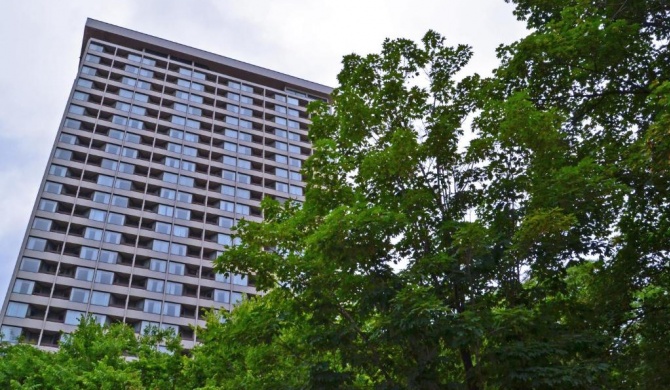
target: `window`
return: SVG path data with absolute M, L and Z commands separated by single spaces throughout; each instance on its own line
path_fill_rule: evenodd
M 82 80 L 81 78 L 77 80 L 77 85 L 84 88 L 92 89 L 93 87 L 93 82 L 89 80 L 83 79 Z
M 99 250 L 95 248 L 90 247 L 82 246 L 80 250 L 80 255 L 78 256 L 82 259 L 90 260 L 95 261 L 98 259 L 99 254 Z M 101 238 L 97 240 L 99 241 Z M 97 230 L 99 229 L 94 229 Z
M 290 153 L 301 154 L 301 148 L 299 146 L 293 145 L 289 145 L 289 151 Z
M 276 182 L 275 184 L 275 188 L 277 191 L 284 192 L 288 193 L 289 189 L 288 184 L 280 182 Z
M 251 176 L 244 174 L 238 173 L 237 176 L 237 181 L 241 183 L 248 184 L 252 183 L 251 182 Z
M 223 185 L 221 189 L 222 194 L 230 196 L 235 196 L 235 188 L 231 186 L 229 186 Z
M 88 101 L 89 97 L 89 94 L 78 91 L 75 91 L 73 95 L 73 99 L 83 101 Z M 91 69 L 90 67 L 89 69 Z
M 81 267 L 77 267 L 75 273 L 75 279 L 85 281 L 92 281 L 94 272 L 93 269 Z
M 130 148 L 124 147 L 123 149 L 122 156 L 130 158 L 135 159 L 138 157 L 138 150 Z
M 274 99 L 278 101 L 285 102 L 286 102 L 286 96 L 281 95 L 277 94 L 275 94 Z
M 0 341 L 6 342 L 12 344 L 16 344 L 19 340 L 21 336 L 22 332 L 22 328 L 18 327 L 4 325 L 0 327 Z
M 101 167 L 107 169 L 112 170 L 116 170 L 118 166 L 118 164 L 116 161 L 108 159 L 102 159 L 101 163 Z
M 31 295 L 33 292 L 35 282 L 33 281 L 26 280 L 22 279 L 16 279 L 12 292 L 14 293 Z
M 161 312 L 161 303 L 162 302 L 153 300 L 145 299 L 144 304 L 143 311 L 147 313 L 158 314 L 162 313 Z
M 225 119 L 225 123 L 232 125 L 236 125 L 235 126 L 239 125 L 239 121 L 238 118 L 233 117 L 229 116 L 226 116 Z
M 72 159 L 72 155 L 73 155 L 72 151 L 57 148 L 55 151 L 54 157 L 57 159 L 68 160 L 68 161 Z
M 89 212 L 88 218 L 95 221 L 104 222 L 106 218 L 106 212 L 102 210 L 94 209 L 90 209 Z
M 175 218 L 180 219 L 186 220 L 190 220 L 190 210 L 182 209 L 180 208 L 176 208 L 175 213 Z
M 218 273 L 216 274 L 215 275 L 215 281 L 223 283 L 231 283 L 231 277 L 230 279 L 231 274 L 230 273 L 226 273 L 222 274 Z
M 287 122 L 288 121 L 284 118 L 280 117 L 275 117 L 275 123 L 286 126 Z
M 170 157 L 166 157 L 164 162 L 166 166 L 174 168 L 180 168 L 180 160 L 175 158 Z M 163 176 L 163 180 L 165 181 L 165 173 Z M 176 181 L 175 181 L 172 183 L 176 183 Z
M 218 224 L 221 227 L 228 228 L 232 228 L 234 225 L 234 219 L 226 217 L 219 217 Z
M 233 279 L 232 283 L 238 285 L 247 286 L 248 284 L 248 280 L 247 275 L 239 274 L 233 274 Z
M 63 185 L 59 183 L 55 183 L 49 181 L 44 184 L 44 192 L 47 192 L 51 194 L 59 194 L 64 191 L 63 190 Z
M 182 256 L 186 256 L 187 252 L 187 246 L 182 244 L 178 244 L 173 242 L 170 246 L 170 253 L 174 255 Z
M 126 132 L 125 137 L 126 142 L 138 144 L 141 143 L 141 138 L 139 135 L 132 133 L 127 133 Z
M 180 315 L 180 304 L 168 302 L 165 302 L 163 308 L 163 315 L 175 317 L 179 317 Z
M 116 252 L 105 250 L 101 250 L 100 252 L 100 256 L 99 261 L 104 263 L 115 264 L 117 263 L 118 257 L 118 253 Z
M 113 177 L 103 175 L 99 175 L 97 179 L 97 184 L 100 185 L 110 187 L 114 186 L 113 185 L 114 181 Z
M 40 251 L 44 251 L 46 248 L 47 244 L 47 240 L 45 239 L 34 237 L 29 237 L 27 243 L 26 248 L 30 250 Z
M 109 243 L 116 244 L 120 244 L 122 239 L 122 237 L 121 233 L 117 232 L 110 231 L 106 231 L 105 234 L 104 238 L 104 242 Z
M 242 215 L 250 215 L 250 207 L 247 205 L 240 204 L 236 204 L 235 207 L 235 212 Z
M 33 221 L 32 228 L 38 230 L 46 231 L 50 231 L 51 229 L 52 221 L 48 219 L 40 218 L 36 217 Z
M 107 217 L 107 223 L 115 225 L 124 225 L 125 223 L 125 216 L 120 214 L 110 212 Z
M 54 201 L 45 199 L 41 199 L 38 206 L 38 209 L 42 211 L 52 212 L 56 212 L 58 203 Z
M 300 115 L 298 110 L 288 108 L 288 115 L 290 116 L 299 117 L 299 115 Z
M 166 253 L 170 252 L 169 251 L 169 242 L 158 240 L 153 240 L 152 245 L 152 250 L 159 252 Z
M 283 142 L 275 141 L 275 143 L 274 147 L 280 150 L 286 151 L 287 149 L 288 151 L 288 146 L 287 144 Z
M 152 259 L 150 261 L 150 270 L 160 272 L 166 272 L 167 264 L 166 260 Z
M 231 304 L 235 305 L 236 304 L 242 301 L 243 298 L 242 293 L 236 292 L 232 292 L 231 295 Z
M 132 186 L 132 182 L 128 180 L 120 179 L 116 179 L 115 184 L 114 182 L 114 187 L 118 189 L 127 190 L 131 190 Z
M 96 190 L 93 194 L 92 199 L 93 201 L 98 203 L 109 204 L 111 197 L 112 196 L 108 193 L 97 191 Z
M 109 305 L 110 297 L 110 293 L 97 291 L 93 291 L 91 295 L 91 299 L 90 303 L 91 305 L 102 306 L 107 306 Z
M 218 234 L 217 235 L 217 243 L 221 245 L 232 245 L 232 239 L 230 235 L 220 233 Z
M 290 120 L 288 122 L 288 127 L 291 128 L 299 129 L 300 127 L 300 126 L 299 122 L 294 121 Z
M 234 212 L 235 203 L 226 201 L 221 201 L 220 204 L 220 209 L 224 211 L 230 212 Z
M 173 228 L 173 235 L 177 237 L 188 237 L 189 233 L 189 231 L 188 227 L 181 226 L 177 225 L 176 224 Z
M 89 54 L 88 53 L 85 57 L 85 61 L 93 63 L 100 63 L 101 57 Z
M 195 182 L 194 181 L 195 179 L 190 177 L 184 176 L 180 176 L 179 179 L 179 185 L 191 187 L 194 187 Z
M 116 155 L 119 155 L 121 151 L 121 147 L 118 145 L 110 144 L 106 144 L 104 150 L 105 152 Z
M 167 217 L 172 217 L 174 213 L 174 208 L 170 206 L 159 204 L 158 206 L 157 213 L 160 215 L 169 216 Z
M 302 181 L 302 174 L 301 174 L 297 172 L 292 171 L 291 170 L 290 175 L 291 180 L 300 181 Z
M 287 100 L 288 104 L 295 105 L 299 105 L 299 100 L 295 98 L 291 97 L 287 97 Z
M 149 291 L 153 292 L 162 293 L 164 289 L 164 281 L 155 279 L 147 279 L 147 283 L 146 288 Z
M 242 107 L 240 110 L 240 114 L 242 115 L 249 116 L 253 116 L 253 111 L 250 109 Z
M 225 290 L 220 290 L 216 289 L 215 291 L 214 289 L 214 301 L 222 303 L 229 303 L 230 301 L 230 292 Z
M 133 174 L 135 166 L 132 164 L 122 162 L 120 163 L 119 164 L 119 172 L 130 174 Z M 126 151 L 125 147 L 124 150 L 125 151 Z
M 199 142 L 199 136 L 196 134 L 188 132 L 185 132 L 185 133 L 184 137 L 185 141 L 194 142 Z
M 85 315 L 85 313 L 83 312 L 71 310 L 67 310 L 66 313 L 65 317 L 64 322 L 66 325 L 74 325 L 74 326 L 78 325 L 81 317 Z
M 165 293 L 171 295 L 176 295 L 181 296 L 183 291 L 183 286 L 181 283 L 171 282 L 168 281 L 166 284 L 166 288 Z
M 22 271 L 38 273 L 40 268 L 41 262 L 41 260 L 30 258 L 24 257 L 21 262 L 20 269 Z
M 154 228 L 155 232 L 163 234 L 170 234 L 171 232 L 172 225 L 168 223 L 160 222 L 156 222 Z
M 290 140 L 297 141 L 301 141 L 301 138 L 299 134 L 292 132 L 288 132 L 288 137 Z
M 291 185 L 290 188 L 290 194 L 299 196 L 303 196 L 303 188 L 301 187 Z
M 250 191 L 245 189 L 239 188 L 236 191 L 236 193 L 237 197 L 245 199 L 249 199 L 251 198 L 250 193 Z
M 94 51 L 100 52 L 104 52 L 104 47 L 101 45 L 94 43 L 90 43 L 89 48 L 89 50 Z
M 88 303 L 89 299 L 90 292 L 87 290 L 76 288 L 72 288 L 69 301 L 73 302 L 84 303 Z
M 183 263 L 171 262 L 169 263 L 168 272 L 171 274 L 180 275 L 184 275 L 185 271 L 185 266 Z
M 251 148 L 246 146 L 240 145 L 238 147 L 238 153 L 244 155 L 251 155 L 252 153 Z
M 180 190 L 177 195 L 177 201 L 185 203 L 192 203 L 193 195 L 189 193 L 181 192 Z
M 183 149 L 183 154 L 188 156 L 197 157 L 197 149 L 192 147 L 184 146 Z
M 13 302 L 10 301 L 7 307 L 6 316 L 11 317 L 25 318 L 27 314 L 28 310 L 28 304 L 25 303 Z
M 286 130 L 276 129 L 274 129 L 274 134 L 279 137 L 286 138 L 288 133 Z
M 251 161 L 240 159 L 239 158 L 237 165 L 240 168 L 247 169 L 251 169 Z
M 56 176 L 65 177 L 67 174 L 67 168 L 62 166 L 52 164 L 49 170 L 49 174 Z
M 279 163 L 286 164 L 288 163 L 288 157 L 284 155 L 278 154 L 276 154 L 275 157 L 275 161 Z
M 122 126 L 126 126 L 128 122 L 128 118 L 116 115 L 112 115 L 112 123 Z M 116 107 L 116 108 L 121 109 L 125 111 L 127 111 L 130 109 L 130 105 L 126 103 L 117 102 Z
M 114 273 L 112 272 L 107 271 L 97 270 L 95 276 L 95 281 L 96 283 L 105 284 L 113 284 L 114 277 Z
M 302 160 L 293 158 L 290 158 L 289 160 L 289 164 L 294 167 L 301 168 L 302 166 Z
M 120 102 L 116 102 L 115 107 L 116 109 L 128 112 L 130 111 L 131 105 L 127 103 L 122 102 L 118 101 Z M 121 117 L 116 115 L 113 115 L 112 120 L 113 123 L 121 125 L 125 125 L 126 119 L 125 117 Z M 116 133 L 121 133 L 117 130 L 113 130 Z M 121 138 L 115 136 L 114 138 L 120 139 Z M 112 131 L 112 129 L 111 131 L 110 129 L 110 134 Z
M 64 133 L 62 133 L 59 139 L 60 142 L 73 145 L 78 144 L 78 140 L 76 136 L 70 134 Z M 66 119 L 65 126 L 72 128 L 77 129 L 80 127 L 76 124 L 78 123 L 80 126 L 81 122 L 72 120 L 70 119 Z M 77 126 L 77 127 L 69 127 L 71 126 Z
M 253 99 L 249 97 L 245 96 L 241 96 L 240 101 L 245 104 L 253 104 Z
M 87 227 L 85 230 L 84 234 L 84 238 L 97 241 L 101 241 L 102 240 L 103 232 L 101 229 L 91 228 L 93 227 Z
M 112 205 L 119 207 L 126 208 L 128 207 L 129 203 L 129 198 L 123 196 L 115 195 L 112 198 Z

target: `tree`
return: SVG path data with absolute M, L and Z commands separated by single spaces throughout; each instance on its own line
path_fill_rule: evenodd
M 315 149 L 304 171 L 309 184 L 304 205 L 263 201 L 264 223 L 241 223 L 238 232 L 243 244 L 222 254 L 218 269 L 256 274 L 258 288 L 271 291 L 264 297 L 275 337 L 265 342 L 272 344 L 290 329 L 301 328 L 300 359 L 318 374 L 305 379 L 312 388 L 328 377 L 330 387 L 425 388 L 529 388 L 658 387 L 667 382 L 663 366 L 669 340 L 663 324 L 667 318 L 668 180 L 668 7 L 664 2 L 516 1 L 516 14 L 534 30 L 529 36 L 498 51 L 502 64 L 491 78 L 457 75 L 472 54 L 467 46 L 448 47 L 440 35 L 429 31 L 419 45 L 407 40 L 386 40 L 380 54 L 345 56 L 331 110 L 318 102 L 311 107 L 313 123 L 309 133 Z M 472 137 L 466 137 L 463 122 L 473 116 Z M 258 372 L 247 360 L 241 369 Z M 249 321 L 243 313 L 232 321 Z

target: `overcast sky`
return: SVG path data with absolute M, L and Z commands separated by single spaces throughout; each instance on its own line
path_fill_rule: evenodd
M 3 302 L 37 192 L 77 68 L 85 19 L 89 17 L 334 87 L 342 56 L 351 53 L 365 54 L 378 51 L 384 38 L 407 38 L 418 40 L 429 28 L 438 31 L 452 44 L 464 43 L 473 46 L 475 53 L 469 69 L 486 75 L 496 65 L 495 48 L 502 43 L 510 43 L 525 35 L 524 26 L 513 17 L 511 6 L 502 0 L 379 0 L 375 1 L 357 0 L 320 1 L 296 0 L 279 1 L 175 0 L 76 1 L 62 0 L 3 1 L 0 29 L 0 51 L 4 60 L 0 62 L 0 302 Z

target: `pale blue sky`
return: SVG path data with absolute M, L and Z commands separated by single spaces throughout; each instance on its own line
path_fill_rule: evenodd
M 3 301 L 38 188 L 76 71 L 85 20 L 90 17 L 334 87 L 342 56 L 353 52 L 363 54 L 378 50 L 385 37 L 419 39 L 429 28 L 438 31 L 452 44 L 465 43 L 474 47 L 475 53 L 469 70 L 486 74 L 496 65 L 495 48 L 502 43 L 510 43 L 525 34 L 523 25 L 514 19 L 511 6 L 502 0 L 387 0 L 365 1 L 360 0 L 320 1 L 298 0 L 281 1 L 171 0 L 62 1 L 44 0 L 4 1 L 0 26 L 0 120 L 0 303 Z

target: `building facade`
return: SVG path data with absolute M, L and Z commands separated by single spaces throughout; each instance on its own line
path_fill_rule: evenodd
M 19 338 L 44 348 L 57 347 L 60 335 L 74 330 L 81 315 L 89 313 L 100 323 L 126 322 L 139 333 L 149 325 L 177 330 L 189 349 L 197 339 L 190 325 L 203 323 L 203 313 L 210 309 L 229 309 L 245 295 L 255 295 L 253 276 L 217 274 L 213 271 L 213 261 L 227 245 L 234 245 L 230 230 L 240 219 L 261 220 L 260 201 L 265 197 L 302 200 L 305 186 L 299 169 L 312 151 L 307 136 L 307 102 L 317 99 L 327 100 L 331 89 L 325 86 L 137 32 L 89 19 L 85 27 L 79 68 L 34 207 L 1 314 L 0 329 L 5 340 L 13 341 Z

